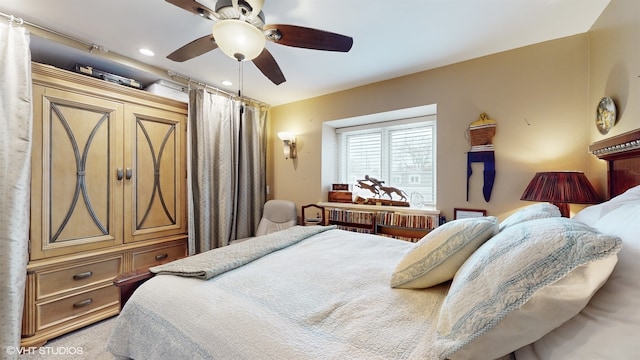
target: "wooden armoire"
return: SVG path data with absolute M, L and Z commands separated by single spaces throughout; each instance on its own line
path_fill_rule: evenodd
M 32 154 L 30 243 L 22 334 L 22 346 L 38 346 L 57 336 L 117 314 L 120 308 L 119 291 L 113 284 L 113 279 L 119 274 L 167 262 L 187 255 L 186 152 L 187 104 L 124 86 L 42 64 L 32 63 L 34 121 Z

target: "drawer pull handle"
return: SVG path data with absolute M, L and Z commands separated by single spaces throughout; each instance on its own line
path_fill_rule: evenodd
M 158 261 L 164 260 L 168 258 L 168 254 L 166 253 L 158 255 L 155 256 L 155 260 Z
M 92 297 L 87 299 L 83 300 L 73 304 L 74 309 L 75 308 L 79 308 L 90 305 L 93 301 Z
M 92 272 L 91 271 L 87 271 L 87 272 L 82 273 L 74 275 L 73 274 L 73 279 L 76 280 L 82 280 L 88 278 L 92 276 Z

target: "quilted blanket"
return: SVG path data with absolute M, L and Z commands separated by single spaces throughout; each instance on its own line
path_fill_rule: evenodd
M 412 243 L 365 234 L 361 234 L 331 229 L 296 242 L 206 280 L 180 276 L 156 276 L 139 287 L 121 311 L 106 348 L 120 359 L 352 359 L 438 359 L 438 352 L 433 348 L 437 316 L 448 286 L 443 285 L 421 290 L 393 289 L 389 284 L 395 265 L 412 247 Z M 253 244 L 243 246 L 250 252 Z
M 206 280 L 225 272 L 239 267 L 270 253 L 287 247 L 316 234 L 336 228 L 336 226 L 295 226 L 284 230 L 246 240 L 230 246 L 223 247 L 154 267 L 149 268 L 151 272 L 158 274 L 165 274 L 199 278 Z

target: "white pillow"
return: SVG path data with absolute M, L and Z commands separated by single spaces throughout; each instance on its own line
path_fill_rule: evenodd
M 560 217 L 561 215 L 558 207 L 550 203 L 536 203 L 520 209 L 499 223 L 499 230 L 501 231 L 506 228 L 523 222 L 543 218 Z
M 605 281 L 615 266 L 621 243 L 619 238 L 601 234 L 585 224 L 566 218 L 559 217 L 527 221 L 505 229 L 481 246 L 462 266 L 455 276 L 441 309 L 437 326 L 438 340 L 436 344 L 441 358 L 458 359 L 491 359 L 500 357 L 536 340 L 577 314 Z
M 637 330 L 640 329 L 640 238 L 638 222 L 640 218 L 640 197 L 638 197 L 635 204 L 626 203 L 603 216 L 593 227 L 606 234 L 618 236 L 622 239 L 623 246 L 618 255 L 618 264 L 605 284 L 579 314 L 531 345 L 526 346 L 516 352 L 518 359 L 608 359 L 640 359 L 640 343 Z
M 468 257 L 483 243 L 498 232 L 498 222 L 494 216 L 482 217 L 453 220 L 436 228 L 416 243 L 415 247 L 403 257 L 394 270 L 391 281 L 391 286 L 398 288 L 427 288 L 452 279 L 455 273 Z

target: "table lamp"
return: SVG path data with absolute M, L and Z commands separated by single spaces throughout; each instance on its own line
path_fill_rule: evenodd
M 600 198 L 591 184 L 583 172 L 573 171 L 556 171 L 552 172 L 537 172 L 522 195 L 521 200 L 545 202 L 549 202 L 559 207 L 562 217 L 570 217 L 569 204 L 595 204 L 600 202 Z

